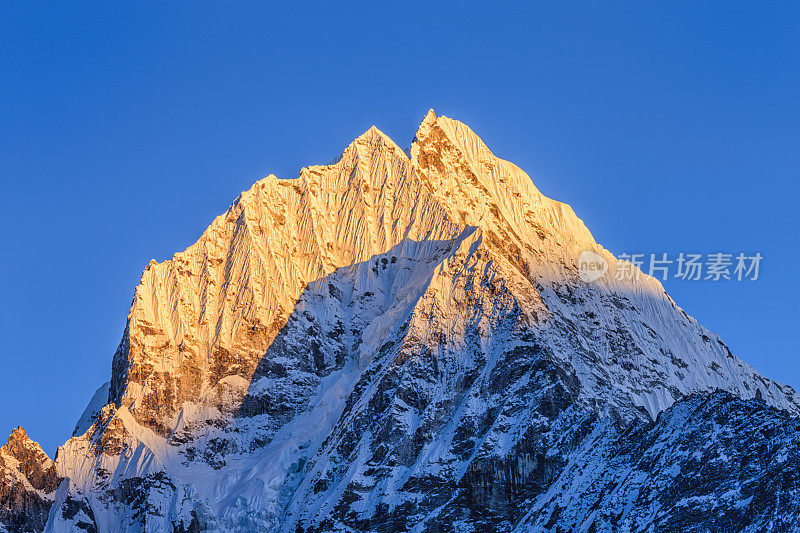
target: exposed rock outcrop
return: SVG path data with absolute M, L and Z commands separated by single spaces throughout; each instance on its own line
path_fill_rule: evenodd
M 5 444 L 0 449 L 0 514 L 0 527 L 12 532 L 41 531 L 45 525 L 54 494 L 61 480 L 57 475 L 55 465 L 38 444 L 30 439 L 21 426 L 12 431 Z

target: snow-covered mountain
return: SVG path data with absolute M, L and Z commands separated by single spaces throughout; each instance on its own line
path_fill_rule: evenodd
M 528 531 L 707 530 L 715 524 L 756 531 L 800 526 L 797 516 L 797 420 L 800 402 L 794 390 L 762 377 L 676 305 L 654 278 L 580 280 L 576 258 L 587 249 L 603 256 L 613 268 L 617 260 L 600 246 L 568 205 L 544 197 L 521 169 L 495 156 L 466 125 L 430 111 L 407 152 L 374 127 L 353 141 L 333 164 L 304 168 L 296 180 L 266 176 L 245 192 L 188 249 L 163 262 L 147 265 L 135 294 L 123 338 L 114 356 L 111 380 L 99 389 L 76 426 L 74 436 L 58 450 L 52 477 L 57 492 L 10 473 L 0 488 L 37 496 L 49 510 L 46 531 Z M 43 520 L 19 524 L 19 506 L 5 498 L 0 521 L 12 530 L 42 530 Z

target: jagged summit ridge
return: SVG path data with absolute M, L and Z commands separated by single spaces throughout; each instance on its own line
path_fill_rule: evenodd
M 222 530 L 362 530 L 373 524 L 419 524 L 421 530 L 441 519 L 457 528 L 460 510 L 475 505 L 510 509 L 494 526 L 523 522 L 506 498 L 532 503 L 564 464 L 547 462 L 551 448 L 568 458 L 588 432 L 598 439 L 616 439 L 620 428 L 652 423 L 659 413 L 690 395 L 721 389 L 744 399 L 757 398 L 774 407 L 798 413 L 795 391 L 762 377 L 732 354 L 721 341 L 678 308 L 655 279 L 580 281 L 576 259 L 587 248 L 614 262 L 568 205 L 545 197 L 522 169 L 497 157 L 468 126 L 430 111 L 421 122 L 408 153 L 374 126 L 355 139 L 332 164 L 304 167 L 296 179 L 260 179 L 216 219 L 193 245 L 166 261 L 149 263 L 137 288 L 123 337 L 114 356 L 110 383 L 100 388 L 77 424 L 74 437 L 59 449 L 55 467 L 64 481 L 56 495 L 48 531 L 69 531 L 80 520 L 107 531 L 188 529 L 199 527 Z M 496 478 L 504 493 L 488 494 L 486 480 Z M 586 516 L 570 515 L 577 524 Z
M 164 263 L 149 265 L 136 292 L 127 334 L 116 358 L 121 372 L 133 376 L 124 366 L 133 366 L 136 378 L 130 388 L 118 372 L 111 384 L 115 401 L 132 406 L 133 413 L 160 410 L 175 411 L 186 400 L 195 400 L 221 379 L 231 376 L 248 377 L 273 336 L 281 328 L 307 283 L 331 274 L 335 269 L 364 261 L 397 245 L 402 240 L 450 240 L 459 230 L 413 177 L 408 158 L 394 143 L 373 128 L 353 142 L 335 165 L 307 167 L 296 180 L 279 180 L 271 176 L 256 183 L 223 216 L 217 218 L 196 244 Z M 153 381 L 165 373 L 183 380 L 170 394 Z M 159 361 L 142 363 L 153 346 Z M 143 378 L 149 381 L 142 387 L 135 385 Z M 228 359 L 235 349 L 235 360 Z

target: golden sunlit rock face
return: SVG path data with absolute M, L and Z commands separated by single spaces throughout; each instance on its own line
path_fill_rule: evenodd
M 686 404 L 702 411 L 695 394 L 721 390 L 742 402 L 754 399 L 775 418 L 800 411 L 794 390 L 762 377 L 668 298 L 658 281 L 645 275 L 621 281 L 608 275 L 588 282 L 579 276 L 577 258 L 587 252 L 612 265 L 618 261 L 597 243 L 569 206 L 543 196 L 523 170 L 495 156 L 467 125 L 429 111 L 407 152 L 374 127 L 353 141 L 333 164 L 304 168 L 296 179 L 263 178 L 246 191 L 188 249 L 161 263 L 151 261 L 138 284 L 109 382 L 100 388 L 52 465 L 46 457 L 35 460 L 47 468 L 22 472 L 51 511 L 47 531 L 70 531 L 83 524 L 100 531 L 155 531 L 218 530 L 311 531 L 434 530 L 500 530 L 582 527 L 590 511 L 547 490 L 568 478 L 587 485 L 610 528 L 638 527 L 601 488 L 606 471 L 622 472 L 638 459 L 620 447 L 629 428 L 643 428 L 632 447 L 644 450 L 659 438 L 655 418 L 667 410 L 676 422 L 691 419 Z M 637 476 L 619 480 L 609 473 L 608 483 L 629 483 L 633 495 Z M 713 423 L 680 437 L 699 440 Z M 582 479 L 574 467 L 583 461 L 593 473 Z M 588 465 L 594 453 L 606 467 Z M 662 491 L 673 490 L 665 476 Z

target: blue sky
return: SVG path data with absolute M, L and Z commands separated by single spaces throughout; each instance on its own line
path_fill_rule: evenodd
M 293 178 L 301 166 L 327 162 L 373 123 L 405 146 L 428 108 L 468 123 L 498 155 L 521 165 L 545 194 L 571 204 L 601 243 L 614 252 L 760 252 L 764 258 L 758 282 L 667 282 L 667 290 L 682 307 L 724 338 L 735 353 L 769 376 L 800 388 L 797 279 L 800 272 L 797 212 L 800 159 L 800 9 L 790 2 L 563 2 L 498 8 L 471 4 L 284 4 L 187 2 L 87 3 L 17 3 L 0 6 L 0 222 L 4 229 L 0 281 L 0 434 L 21 423 L 50 453 L 67 438 L 94 389 L 110 377 L 112 355 L 120 339 L 135 286 L 150 259 L 164 260 L 193 242 L 214 217 L 255 180 L 270 173 Z

